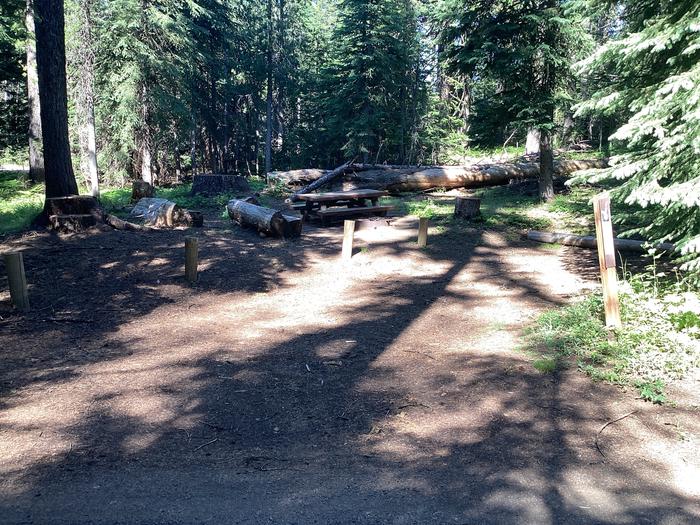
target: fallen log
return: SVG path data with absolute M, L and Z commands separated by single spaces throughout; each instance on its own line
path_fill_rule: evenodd
M 264 207 L 241 200 L 230 200 L 227 206 L 227 210 L 230 218 L 241 226 L 247 226 L 256 228 L 258 232 L 279 237 L 286 238 L 297 237 L 301 235 L 302 229 L 302 221 L 300 217 L 284 214 L 280 211 Z
M 345 174 L 347 169 L 351 166 L 353 161 L 351 161 L 342 165 L 321 177 L 317 180 L 297 191 L 291 196 L 290 201 L 293 202 L 299 200 L 298 195 L 311 192 L 331 182 L 340 176 Z
M 140 232 L 153 231 L 153 229 L 149 227 L 129 222 L 110 214 L 104 214 L 104 222 L 108 225 L 115 229 L 123 231 L 138 231 Z
M 526 237 L 530 240 L 543 243 L 558 244 L 581 247 L 591 249 L 597 249 L 597 242 L 595 236 L 581 236 L 568 233 L 529 231 Z M 646 241 L 615 238 L 614 243 L 616 251 L 630 251 L 642 253 L 646 253 L 648 250 Z M 663 243 L 653 247 L 662 251 L 675 251 L 675 245 L 668 243 Z
M 309 185 L 295 192 L 297 194 L 310 192 L 338 179 L 343 175 L 344 189 L 357 189 L 361 188 L 385 190 L 395 193 L 427 190 L 440 187 L 448 189 L 459 188 L 472 188 L 507 184 L 512 180 L 533 179 L 539 177 L 539 162 L 521 162 L 489 163 L 460 166 L 417 166 L 413 167 L 353 164 L 346 164 L 330 172 L 322 170 L 296 170 L 295 172 L 275 172 L 276 180 L 293 180 L 301 176 L 302 171 L 305 177 L 320 176 Z M 608 164 L 606 160 L 561 160 L 554 163 L 555 175 L 562 176 L 584 169 L 607 168 Z M 297 200 L 293 195 L 290 201 Z

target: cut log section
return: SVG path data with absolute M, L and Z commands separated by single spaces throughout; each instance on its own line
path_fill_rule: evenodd
M 598 249 L 596 236 L 580 236 L 568 233 L 529 231 L 526 237 L 530 240 L 543 243 L 558 244 L 581 247 L 589 249 Z M 630 251 L 644 253 L 648 251 L 645 241 L 614 238 L 615 251 Z M 675 251 L 675 245 L 668 243 L 662 243 L 653 248 L 664 251 Z
M 301 236 L 303 224 L 301 217 L 284 214 L 280 211 L 264 207 L 241 200 L 230 200 L 227 206 L 229 217 L 241 226 L 255 227 L 259 232 L 266 234 L 284 238 L 289 238 Z
M 131 212 L 131 217 L 142 220 L 144 224 L 148 226 L 172 228 L 178 226 L 201 226 L 203 223 L 203 213 L 196 211 L 184 210 L 175 203 L 166 199 L 160 198 L 142 198 L 134 207 Z
M 513 180 L 520 180 L 540 177 L 539 162 L 521 162 L 480 164 L 461 166 L 416 167 L 346 164 L 332 171 L 319 170 L 297 170 L 293 172 L 274 172 L 275 180 L 286 181 L 301 180 L 301 171 L 304 177 L 309 178 L 318 174 L 319 178 L 294 194 L 312 191 L 337 180 L 344 181 L 344 189 L 357 189 L 361 188 L 385 190 L 395 193 L 426 190 L 440 187 L 448 189 L 459 188 L 473 188 L 506 184 Z M 609 166 L 606 160 L 561 160 L 554 163 L 555 175 L 563 176 L 580 170 L 605 168 Z
M 251 190 L 250 186 L 245 178 L 241 176 L 222 174 L 203 174 L 194 176 L 191 195 L 201 195 L 210 196 L 224 193 L 243 194 L 250 192 Z
M 481 200 L 478 198 L 457 197 L 455 205 L 454 216 L 458 218 L 469 219 L 473 219 L 480 216 L 480 208 Z

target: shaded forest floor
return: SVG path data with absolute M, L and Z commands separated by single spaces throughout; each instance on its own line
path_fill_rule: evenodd
M 573 367 L 542 375 L 520 348 L 522 332 L 537 313 L 595 286 L 596 261 L 594 252 L 529 244 L 498 221 L 472 226 L 437 220 L 448 198 L 437 195 L 402 204 L 418 214 L 437 206 L 428 249 L 416 248 L 414 219 L 403 218 L 390 228 L 358 233 L 357 253 L 348 264 L 339 260 L 342 228 L 309 228 L 298 242 L 267 239 L 229 225 L 213 210 L 206 227 L 199 231 L 201 274 L 197 286 L 187 286 L 183 273 L 183 230 L 148 233 L 114 232 L 68 236 L 29 233 L 1 245 L 24 248 L 33 311 L 24 317 L 11 311 L 4 281 L 0 289 L 0 512 L 4 523 L 637 523 L 691 524 L 700 520 L 699 395 L 686 388 L 675 407 L 653 405 L 639 400 L 635 391 L 593 382 Z

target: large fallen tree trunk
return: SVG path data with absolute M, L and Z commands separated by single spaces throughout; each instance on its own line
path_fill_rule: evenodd
M 311 192 L 319 188 L 328 184 L 339 177 L 345 174 L 347 169 L 352 165 L 352 162 L 348 162 L 324 175 L 317 180 L 297 191 L 291 196 L 291 201 L 295 201 L 298 200 L 298 195 Z
M 582 236 L 566 233 L 547 232 L 535 231 L 529 231 L 527 235 L 528 239 L 538 242 L 581 247 L 591 249 L 597 249 L 597 242 L 595 236 Z M 643 253 L 648 250 L 646 241 L 614 238 L 614 244 L 616 251 L 631 251 Z M 665 251 L 675 251 L 674 244 L 665 243 L 654 246 L 655 249 Z
M 303 223 L 300 217 L 293 216 L 284 214 L 280 211 L 260 206 L 241 200 L 230 200 L 227 206 L 227 210 L 230 218 L 242 226 L 248 226 L 256 228 L 259 232 L 285 238 L 297 237 L 301 235 Z
M 320 178 L 308 186 L 295 193 L 302 193 L 312 191 L 342 177 L 345 189 L 354 189 L 361 188 L 387 190 L 393 193 L 427 190 L 433 188 L 472 188 L 506 184 L 512 181 L 539 177 L 539 162 L 512 162 L 510 163 L 489 163 L 464 166 L 414 167 L 371 165 L 345 165 L 330 172 L 319 170 Z M 580 170 L 609 167 L 606 160 L 563 160 L 554 162 L 555 174 L 561 176 Z M 301 175 L 297 172 L 279 172 L 275 174 L 276 180 L 293 180 Z M 303 170 L 306 176 L 311 176 L 317 170 Z M 293 173 L 288 178 L 286 173 Z

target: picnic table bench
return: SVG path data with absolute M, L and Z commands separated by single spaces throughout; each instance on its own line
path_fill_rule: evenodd
M 394 206 L 378 206 L 378 200 L 389 193 L 385 191 L 366 189 L 336 192 L 299 194 L 297 198 L 304 203 L 299 208 L 306 220 L 315 217 L 319 218 L 323 226 L 335 219 L 340 220 L 368 216 L 385 216 Z

